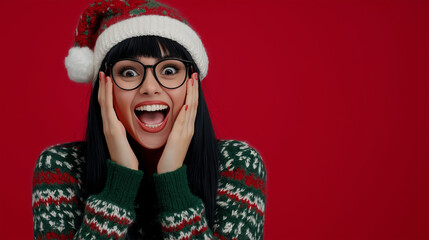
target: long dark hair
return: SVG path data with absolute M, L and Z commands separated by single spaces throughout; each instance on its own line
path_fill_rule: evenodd
M 188 182 L 192 193 L 202 199 L 205 206 L 205 213 L 209 227 L 213 229 L 219 169 L 218 160 L 217 142 L 208 110 L 201 87 L 199 84 L 199 98 L 194 135 L 189 147 L 184 163 L 187 165 L 187 172 Z M 86 157 L 85 189 L 84 196 L 85 200 L 90 195 L 100 193 L 104 187 L 107 171 L 106 159 L 110 157 L 103 131 L 102 121 L 100 107 L 97 96 L 98 96 L 99 81 L 97 79 L 94 85 L 89 104 L 85 151 Z M 155 36 L 144 36 L 126 39 L 114 46 L 107 54 L 101 65 L 100 71 L 105 71 L 104 66 L 106 62 L 110 62 L 122 58 L 131 58 L 141 56 L 157 58 L 162 58 L 161 47 L 163 52 L 168 52 L 169 57 L 175 57 L 194 62 L 191 56 L 185 48 L 173 40 Z M 193 71 L 199 73 L 198 67 L 194 64 Z

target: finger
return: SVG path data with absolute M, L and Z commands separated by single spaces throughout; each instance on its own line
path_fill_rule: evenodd
M 108 125 L 108 120 L 106 114 L 106 103 L 105 105 L 106 99 L 105 100 L 106 95 L 105 90 L 106 86 L 105 82 L 105 76 L 104 72 L 100 72 L 99 75 L 99 88 L 98 99 L 100 106 L 101 115 L 103 124 L 103 129 L 105 132 L 107 128 L 109 124 Z
M 105 94 L 106 94 L 105 98 L 106 112 L 107 119 L 113 123 L 119 120 L 115 110 L 114 108 L 113 99 L 113 83 L 114 85 L 112 78 L 109 76 L 107 76 L 106 79 L 106 89 Z
M 186 112 L 188 107 L 187 107 L 188 105 L 184 104 L 186 105 L 183 105 L 176 118 L 173 127 L 172 132 L 176 132 L 176 131 L 180 134 L 182 131 L 185 123 L 186 115 L 187 115 Z
M 198 78 L 198 73 L 193 73 L 192 76 L 193 86 L 191 86 L 191 99 L 189 105 L 190 103 L 189 116 L 188 123 L 189 127 L 194 128 L 195 120 L 197 111 L 198 101 L 198 83 L 199 85 Z
M 192 84 L 193 86 L 192 80 L 193 82 L 193 78 L 192 77 L 188 79 L 186 83 L 186 94 L 185 105 L 190 105 L 192 103 L 193 91 Z
M 186 113 L 185 120 L 186 126 L 189 127 L 190 121 L 191 118 L 190 118 L 193 105 L 192 102 L 193 102 L 194 94 L 194 90 L 193 86 L 194 84 L 193 82 L 194 80 L 192 76 L 188 80 L 186 86 L 187 88 L 185 105 L 189 106 L 185 108 Z
M 111 78 L 108 76 L 106 76 L 105 81 L 105 103 L 107 108 L 110 108 L 113 104 L 112 89 L 112 85 Z
M 99 101 L 103 124 L 106 128 L 107 124 L 106 120 L 107 121 L 108 120 L 106 114 L 107 114 L 106 109 L 106 77 L 104 72 L 100 72 L 99 75 Z
M 193 105 L 194 111 L 193 113 L 194 115 L 195 118 L 197 112 L 198 106 L 199 90 L 199 84 L 198 73 L 194 73 L 194 97 L 193 101 L 194 107 Z
M 103 106 L 105 92 L 104 87 L 104 81 L 105 83 L 104 77 L 105 77 L 104 73 L 100 71 L 99 74 L 99 84 L 98 97 L 98 101 L 101 107 Z

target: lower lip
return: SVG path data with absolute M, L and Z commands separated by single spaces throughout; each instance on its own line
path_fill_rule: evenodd
M 167 115 L 160 126 L 156 127 L 157 128 L 152 128 L 147 126 L 139 120 L 137 116 L 135 115 L 134 115 L 138 123 L 142 129 L 148 132 L 152 133 L 156 133 L 161 131 L 165 126 L 168 120 L 169 114 L 168 112 Z

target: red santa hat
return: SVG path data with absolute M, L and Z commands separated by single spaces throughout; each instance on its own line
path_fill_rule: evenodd
M 170 39 L 179 43 L 189 52 L 199 69 L 201 81 L 206 76 L 208 69 L 208 58 L 204 47 L 200 38 L 196 33 L 179 14 L 176 10 L 165 5 L 152 0 L 97 0 L 86 9 L 80 19 L 76 31 L 75 46 L 70 49 L 68 55 L 65 59 L 65 63 L 69 78 L 75 82 L 88 83 L 96 79 L 102 61 L 109 50 L 118 43 L 126 39 L 139 36 L 158 36 Z

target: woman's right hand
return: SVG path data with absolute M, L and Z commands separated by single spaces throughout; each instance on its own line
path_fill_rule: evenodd
M 99 72 L 99 85 L 98 100 L 101 108 L 101 112 L 103 124 L 103 131 L 105 136 L 111 159 L 118 164 L 131 169 L 138 170 L 138 161 L 127 139 L 126 131 L 122 123 L 118 119 L 115 111 L 113 105 L 113 84 L 112 79 L 108 76 L 106 77 L 104 72 Z

